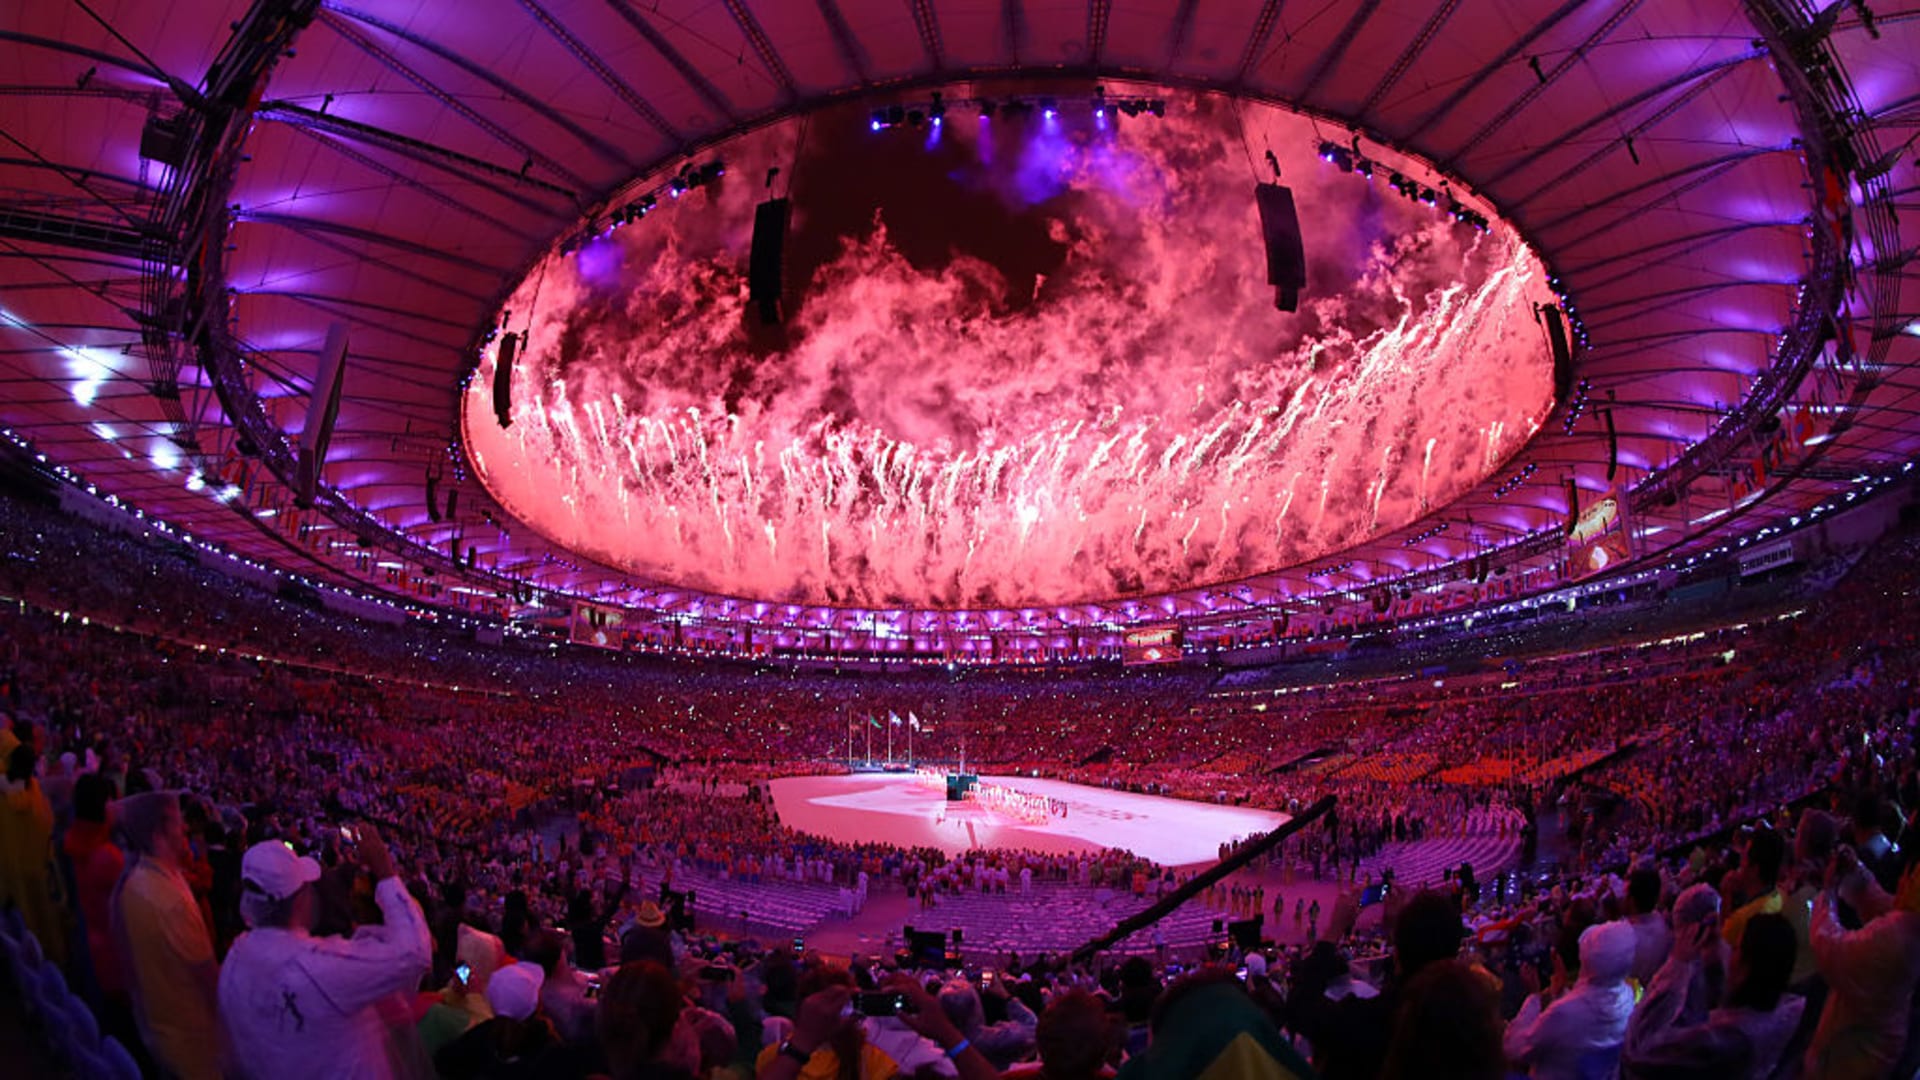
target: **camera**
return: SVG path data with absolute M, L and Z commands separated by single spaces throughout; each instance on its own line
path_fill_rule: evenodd
M 854 999 L 854 1011 L 860 1015 L 872 1017 L 879 1016 L 895 1016 L 908 1011 L 906 994 L 895 991 L 873 991 L 858 993 Z

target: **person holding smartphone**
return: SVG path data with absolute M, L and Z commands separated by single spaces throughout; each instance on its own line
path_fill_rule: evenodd
M 790 1038 L 762 1051 L 756 1063 L 756 1080 L 833 1080 L 844 1075 L 855 1075 L 867 1080 L 886 1080 L 903 1074 L 900 1064 L 868 1039 L 868 1020 L 855 1008 L 857 996 L 850 971 L 818 967 L 801 981 L 802 998 Z M 999 1073 L 944 1014 L 937 1001 L 910 977 L 898 974 L 882 988 L 885 993 L 866 1000 L 868 1007 L 876 1009 L 882 996 L 901 1022 L 936 1045 L 953 1066 L 958 1080 L 998 1080 Z M 854 1069 L 843 1068 L 842 1062 L 858 1063 Z
M 384 919 L 381 925 L 359 927 L 351 938 L 316 937 L 310 932 L 319 908 L 314 886 L 321 873 L 319 864 L 280 840 L 256 844 L 242 857 L 242 913 L 251 929 L 235 942 L 219 975 L 219 1003 L 242 1075 L 277 1080 L 342 1076 L 387 1076 L 396 1072 L 390 1049 L 393 1032 L 378 1013 L 378 1004 L 392 994 L 415 989 L 431 964 L 431 939 L 423 912 L 405 887 L 377 830 L 371 824 L 357 827 L 359 863 L 375 881 L 374 896 Z

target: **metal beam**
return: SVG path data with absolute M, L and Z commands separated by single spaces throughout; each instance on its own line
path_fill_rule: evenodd
M 625 104 L 669 140 L 677 144 L 684 142 L 684 138 L 656 108 L 629 85 L 605 62 L 535 0 L 521 0 L 522 5 L 546 31 L 565 47 Z
M 288 102 L 271 101 L 262 104 L 256 112 L 257 117 L 325 131 L 377 146 L 440 169 L 465 181 L 478 184 L 538 215 L 552 217 L 567 216 L 513 192 L 491 184 L 488 180 L 501 180 L 558 196 L 576 209 L 580 204 L 580 196 L 571 190 L 538 178 L 522 175 L 514 170 L 437 145 L 371 125 L 324 113 Z
M 907 0 L 924 50 L 934 71 L 945 69 L 944 47 L 938 23 L 938 17 L 932 0 Z
M 1022 0 L 1002 0 L 1001 11 L 1002 34 L 1008 54 L 1014 64 L 1019 64 L 1026 45 L 1028 29 Z
M 722 4 L 728 11 L 772 77 L 780 84 L 789 103 L 799 98 L 798 88 L 789 70 L 768 36 L 743 0 L 722 0 Z
M 1717 81 L 1734 67 L 1747 61 L 1764 57 L 1764 50 L 1751 50 L 1746 52 L 1722 58 L 1704 66 L 1691 69 L 1637 93 L 1628 99 L 1597 114 L 1583 123 L 1570 127 L 1551 140 L 1506 167 L 1503 172 L 1480 185 L 1481 189 L 1489 191 L 1558 148 L 1580 137 L 1592 129 L 1666 93 L 1696 80 L 1705 80 L 1664 108 L 1651 119 L 1656 123 Z M 1644 122 L 1625 135 L 1637 135 L 1653 124 Z M 1596 159 L 1590 159 L 1569 173 L 1585 168 Z M 1554 179 L 1553 183 L 1559 183 L 1565 176 Z
M 1179 0 L 1168 33 L 1168 51 L 1163 70 L 1170 70 L 1179 58 L 1189 35 L 1198 0 Z
M 1101 63 L 1108 32 L 1111 9 L 1111 0 L 1089 0 L 1088 6 L 1087 35 L 1089 63 L 1097 68 Z
M 132 259 L 141 259 L 147 248 L 146 235 L 138 229 L 71 216 L 0 205 L 0 236 L 54 246 Z
M 1678 236 L 1666 237 L 1633 249 L 1579 264 L 1563 264 L 1562 272 L 1566 276 L 1583 275 L 1599 268 L 1624 260 L 1641 258 L 1677 245 L 1686 245 L 1679 254 L 1689 253 L 1708 243 L 1756 229 L 1803 229 L 1803 222 L 1746 222 Z M 1581 281 L 1580 289 L 1589 290 L 1641 272 L 1635 268 L 1614 277 L 1595 282 Z
M 1659 198 L 1639 209 L 1649 209 L 1712 181 L 1745 161 L 1774 152 L 1775 147 L 1748 148 L 1706 160 L 1635 186 L 1611 193 L 1596 201 L 1588 202 L 1546 222 L 1530 225 L 1536 233 L 1555 228 L 1607 206 L 1624 197 L 1660 188 L 1681 177 L 1696 174 L 1688 183 L 1667 191 Z M 1555 245 L 1561 250 L 1571 250 L 1607 227 L 1600 227 L 1575 239 Z
M 152 79 L 166 81 L 169 76 L 145 63 L 64 41 L 46 38 L 16 31 L 0 29 L 0 42 L 9 42 L 77 56 L 100 64 L 104 64 L 130 71 Z
M 520 155 L 544 168 L 578 190 L 590 186 L 582 177 L 536 149 L 500 124 L 485 116 L 462 99 L 408 66 L 342 17 L 323 11 L 321 18 L 342 37 L 421 90 Z
M 501 220 L 500 216 L 475 207 L 351 147 L 313 128 L 296 125 L 293 130 L 338 154 L 388 178 L 433 201 L 483 222 L 498 231 L 530 245 L 536 243 L 535 238 L 514 229 Z
M 737 116 L 731 104 L 711 81 L 683 56 L 672 43 L 625 0 L 608 0 L 609 5 L 686 81 L 707 104 L 729 121 L 737 120 Z
M 1430 131 L 1467 97 L 1477 90 L 1491 76 L 1523 53 L 1535 41 L 1584 4 L 1588 0 L 1567 0 L 1560 7 L 1543 18 L 1505 50 L 1477 72 L 1413 126 L 1413 131 Z
M 1361 0 L 1351 16 L 1310 73 L 1300 96 L 1308 100 L 1319 83 L 1335 69 L 1367 22 L 1379 6 L 1381 0 Z
M 336 4 L 329 4 L 330 10 L 380 30 L 428 52 L 494 87 L 578 139 L 606 161 L 625 167 L 632 165 L 616 147 L 590 132 L 543 100 L 505 79 L 490 69 L 453 51 L 433 40 L 413 33 L 398 25 L 365 12 Z
M 370 244 L 437 261 L 488 276 L 505 274 L 507 269 L 485 266 L 470 256 L 438 247 L 404 239 L 379 231 L 333 222 L 279 213 L 243 210 L 235 215 L 237 220 L 278 226 L 301 233 L 316 232 L 343 236 L 360 243 Z
M 1250 32 L 1237 67 L 1233 82 L 1237 85 L 1243 84 L 1259 59 L 1276 24 L 1284 0 L 1265 0 Z
M 1517 116 L 1542 95 L 1552 84 L 1586 56 L 1587 52 L 1601 43 L 1636 11 L 1642 0 L 1628 0 L 1592 33 L 1518 97 L 1486 123 L 1463 144 L 1451 151 L 1450 161 L 1456 162 Z
M 1460 0 L 1443 0 L 1433 11 L 1414 39 L 1400 55 L 1360 106 L 1359 116 L 1363 118 L 1374 110 L 1432 41 L 1459 5 Z
M 835 0 L 814 0 L 845 63 L 862 85 L 871 83 L 863 51 L 846 18 Z

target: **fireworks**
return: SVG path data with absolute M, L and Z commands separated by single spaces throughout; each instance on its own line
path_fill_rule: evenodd
M 549 258 L 506 305 L 531 336 L 514 372 L 514 426 L 503 432 L 491 418 L 489 354 L 465 404 L 468 447 L 483 480 L 509 509 L 555 541 L 654 580 L 769 600 L 928 607 L 1010 605 L 1151 592 L 1239 577 L 1320 557 L 1437 508 L 1486 474 L 1533 433 L 1550 405 L 1550 364 L 1531 310 L 1547 293 L 1542 268 L 1504 224 L 1482 234 L 1315 164 L 1307 123 L 1275 109 L 1248 108 L 1248 143 L 1272 146 L 1303 210 L 1312 279 L 1297 316 L 1272 310 L 1240 127 L 1219 101 L 1181 101 L 1165 120 L 1081 129 L 1064 111 L 1057 123 L 973 134 L 962 124 L 935 148 L 850 120 L 851 140 L 816 137 L 799 171 L 789 288 L 801 303 L 780 333 L 755 328 L 746 314 L 745 263 L 756 191 L 743 184 L 702 194 L 581 252 Z M 732 175 L 755 176 L 793 150 L 793 130 L 775 127 L 725 148 Z M 859 178 L 882 171 L 898 186 L 863 203 Z

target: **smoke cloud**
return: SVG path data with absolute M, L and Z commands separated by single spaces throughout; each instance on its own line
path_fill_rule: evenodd
M 491 414 L 492 350 L 465 400 L 468 449 L 484 481 L 510 510 L 554 541 L 651 580 L 770 600 L 882 607 L 1006 606 L 1132 595 L 1236 578 L 1314 559 L 1417 519 L 1480 480 L 1533 434 L 1550 405 L 1551 367 L 1531 306 L 1548 298 L 1541 266 L 1504 224 L 1479 234 L 1387 188 L 1317 161 L 1309 122 L 1278 110 L 1199 98 L 1172 100 L 1166 119 L 978 118 L 955 108 L 940 129 L 867 131 L 863 113 L 831 113 L 754 133 L 722 149 L 729 175 L 574 253 L 549 257 L 512 297 L 508 329 L 530 333 L 513 374 L 513 427 L 502 431 Z M 1311 279 L 1297 314 L 1274 310 L 1252 191 L 1270 147 L 1301 210 Z M 794 178 L 785 325 L 759 328 L 745 296 L 753 211 L 771 166 Z

